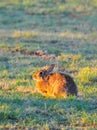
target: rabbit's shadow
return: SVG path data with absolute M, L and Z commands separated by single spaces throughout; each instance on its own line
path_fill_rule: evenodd
M 77 111 L 83 111 L 83 110 L 87 112 L 88 112 L 96 108 L 97 108 L 97 102 L 94 100 L 89 100 L 85 99 L 84 95 L 81 95 L 81 93 L 78 97 L 74 96 L 70 96 L 65 99 L 63 98 L 60 99 L 56 98 L 55 99 L 51 98 L 47 98 L 43 96 L 42 97 L 40 93 L 39 95 L 37 94 L 33 96 L 37 97 L 36 98 L 37 102 L 42 102 L 44 106 L 45 103 L 46 105 L 46 107 L 49 108 L 49 106 L 57 105 L 58 107 L 62 108 L 67 109 L 68 112 L 68 109 L 72 109 L 73 108 Z
M 2 109 L 0 114 L 1 120 L 11 120 L 15 122 L 19 121 L 20 118 L 24 120 L 26 120 L 26 118 L 32 118 L 33 120 L 33 115 L 41 116 L 41 118 L 46 118 L 46 120 L 48 120 L 47 115 L 52 117 L 53 118 L 52 116 L 58 117 L 57 115 L 58 113 L 61 119 L 61 115 L 65 115 L 65 114 L 67 115 L 71 113 L 75 114 L 77 113 L 81 113 L 83 111 L 87 113 L 90 113 L 91 111 L 95 111 L 95 108 L 97 108 L 97 102 L 95 103 L 88 100 L 81 100 L 77 98 L 73 97 L 71 97 L 64 99 L 52 99 L 46 98 L 42 96 L 39 97 L 39 95 L 30 95 L 27 97 L 22 97 L 22 98 L 18 96 L 12 98 L 10 97 L 1 97 L 0 95 L 0 99 L 1 105 L 7 107 L 10 112 L 8 112 Z M 65 118 L 68 119 L 68 117 Z M 18 108 L 18 112 L 17 110 Z M 62 111 L 62 114 L 61 113 Z

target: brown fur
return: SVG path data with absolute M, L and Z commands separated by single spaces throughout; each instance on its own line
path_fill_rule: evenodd
M 54 65 L 50 65 L 52 66 L 48 66 L 41 69 L 37 72 L 34 73 L 33 78 L 36 82 L 36 86 L 40 92 L 42 94 L 47 97 L 51 97 L 55 98 L 60 97 L 66 98 L 69 95 L 76 95 L 77 97 L 77 87 L 72 77 L 65 73 L 55 72 L 56 73 L 51 73 L 52 69 L 53 71 Z

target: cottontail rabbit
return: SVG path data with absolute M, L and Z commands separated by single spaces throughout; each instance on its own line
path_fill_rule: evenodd
M 36 86 L 41 94 L 47 97 L 51 97 L 56 98 L 62 97 L 66 98 L 69 95 L 76 95 L 77 97 L 77 87 L 72 77 L 65 73 L 57 72 L 50 72 L 54 69 L 55 65 L 53 63 L 52 65 L 41 68 L 40 70 L 34 73 L 33 78 L 36 82 Z

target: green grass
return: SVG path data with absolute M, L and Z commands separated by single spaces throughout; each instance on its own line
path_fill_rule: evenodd
M 89 0 L 85 1 L 75 0 L 66 0 L 65 2 L 62 0 L 21 0 L 1 0 L 0 3 L 0 129 L 35 129 L 48 130 L 53 129 L 64 130 L 87 129 L 92 130 L 90 129 L 96 130 L 97 124 L 97 59 L 97 8 L 97 4 L 96 0 Z M 33 94 L 35 83 L 32 78 L 33 73 L 42 66 L 48 65 L 52 63 L 56 64 L 55 70 L 64 70 L 64 69 L 72 75 L 78 87 L 79 93 L 79 98 L 72 97 L 68 97 L 67 99 L 48 99 L 37 93 Z M 34 54 L 40 50 L 47 54 L 41 56 Z

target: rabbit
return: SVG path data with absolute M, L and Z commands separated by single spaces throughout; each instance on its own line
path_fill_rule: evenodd
M 36 82 L 36 87 L 42 95 L 47 96 L 45 97 L 60 98 L 67 98 L 67 96 L 72 95 L 73 95 L 77 96 L 78 90 L 76 85 L 72 77 L 68 74 L 60 72 L 52 72 L 55 66 L 54 64 L 49 65 L 51 66 L 46 66 L 42 68 L 38 71 L 33 74 L 33 78 Z

